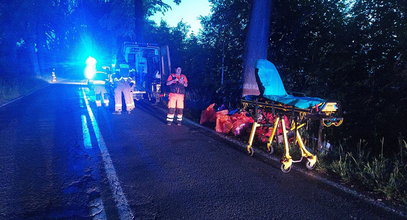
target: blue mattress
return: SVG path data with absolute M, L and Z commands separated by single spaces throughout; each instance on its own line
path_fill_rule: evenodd
M 258 59 L 256 66 L 258 69 L 258 75 L 261 82 L 265 89 L 263 95 L 265 98 L 288 105 L 294 106 L 301 109 L 306 109 L 311 108 L 318 104 L 326 102 L 326 100 L 320 98 L 312 97 L 300 97 L 289 95 L 286 91 L 282 81 L 278 72 L 274 64 L 269 61 L 265 59 Z

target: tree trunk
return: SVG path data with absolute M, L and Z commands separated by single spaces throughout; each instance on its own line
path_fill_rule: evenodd
M 41 25 L 37 23 L 36 30 L 36 45 L 37 51 L 36 51 L 38 66 L 40 77 L 44 77 L 44 73 L 47 71 L 46 66 L 45 48 L 44 46 L 46 43 L 45 37 L 45 33 L 40 29 Z
M 138 42 L 142 43 L 144 41 L 143 36 L 143 28 L 144 20 L 143 5 L 143 1 L 141 0 L 134 0 L 135 10 L 135 41 Z
M 40 77 L 40 69 L 39 64 L 37 50 L 36 52 L 35 40 L 34 40 L 27 42 L 28 44 L 28 55 L 32 70 L 31 68 L 29 71 L 32 75 L 32 76 L 36 77 Z
M 256 81 L 255 70 L 256 61 L 259 59 L 267 59 L 267 53 L 270 23 L 271 9 L 271 4 L 272 0 L 254 0 L 251 10 L 251 14 L 249 22 L 248 33 L 246 39 L 245 48 L 243 69 L 244 79 L 242 96 L 253 95 L 260 95 L 259 87 Z

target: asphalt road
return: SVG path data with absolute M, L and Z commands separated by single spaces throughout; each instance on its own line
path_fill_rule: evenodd
M 80 86 L 68 85 L 52 85 L 29 96 L 23 98 L 0 109 L 0 219 L 191 219 L 402 219 L 400 217 L 294 170 L 288 174 L 281 173 L 279 166 L 249 156 L 244 152 L 211 132 L 188 123 L 181 126 L 166 126 L 164 113 L 146 104 L 139 103 L 132 114 L 112 115 L 111 109 L 97 108 L 85 98 L 89 95 Z

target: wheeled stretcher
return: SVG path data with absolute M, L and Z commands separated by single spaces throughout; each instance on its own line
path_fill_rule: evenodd
M 273 146 L 273 141 L 278 142 L 278 136 L 282 137 L 282 141 L 284 145 L 284 154 L 281 160 L 281 170 L 286 173 L 290 171 L 293 163 L 301 162 L 304 157 L 307 161 L 305 166 L 309 169 L 313 169 L 317 161 L 317 156 L 309 151 L 306 146 L 302 134 L 310 128 L 307 123 L 319 121 L 317 148 L 322 147 L 322 130 L 324 127 L 339 126 L 343 123 L 343 117 L 338 117 L 339 109 L 337 102 L 328 101 L 320 98 L 289 95 L 285 89 L 279 74 L 274 64 L 264 59 L 259 59 L 256 64 L 258 77 L 263 87 L 262 96 L 258 97 L 246 97 L 242 99 L 243 110 L 251 114 L 254 120 L 246 149 L 250 156 L 254 154 L 253 142 L 256 131 L 259 127 L 267 127 L 271 128 L 271 134 L 268 139 L 267 144 L 267 150 L 271 153 L 274 151 Z M 290 154 L 290 143 L 297 144 L 301 153 L 301 158 L 294 161 Z M 273 116 L 270 122 L 264 114 L 273 114 Z

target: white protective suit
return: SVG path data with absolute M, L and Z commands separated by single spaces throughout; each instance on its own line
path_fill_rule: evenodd
M 115 108 L 115 112 L 121 112 L 122 110 L 122 93 L 123 95 L 125 100 L 126 106 L 126 111 L 131 112 L 135 107 L 135 105 L 133 97 L 132 88 L 133 88 L 135 83 L 133 79 L 131 77 L 127 76 L 118 76 L 114 78 L 115 90 L 114 88 Z

